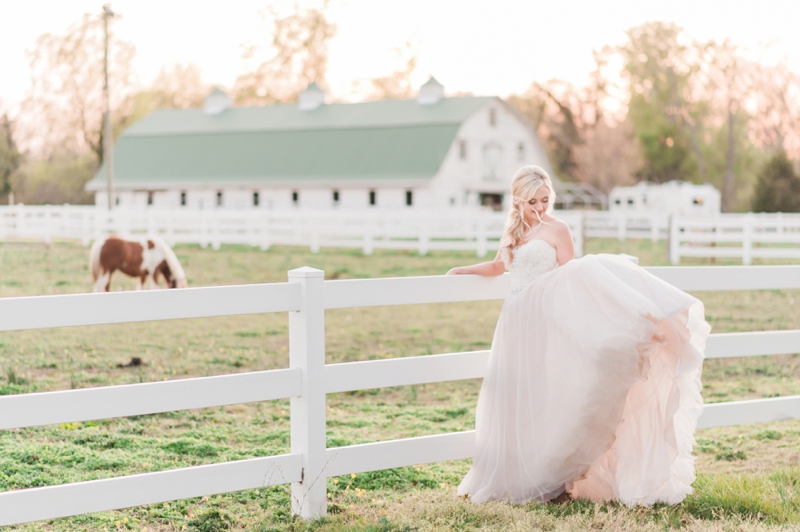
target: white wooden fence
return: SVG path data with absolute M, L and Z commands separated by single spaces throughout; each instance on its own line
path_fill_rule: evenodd
M 110 212 L 91 206 L 16 206 L 0 206 L 0 238 L 39 238 L 49 241 L 53 238 L 80 239 L 85 246 L 101 235 L 112 233 L 131 235 L 159 234 L 169 243 L 192 243 L 219 249 L 222 244 L 240 244 L 257 246 L 265 250 L 274 245 L 290 245 L 307 246 L 315 253 L 322 247 L 360 247 L 365 254 L 372 254 L 374 249 L 413 249 L 424 255 L 431 250 L 472 250 L 482 257 L 496 249 L 506 220 L 506 214 L 471 209 L 442 212 L 404 210 L 320 211 L 289 210 L 285 211 L 266 210 L 119 208 Z M 578 257 L 583 251 L 583 214 L 579 211 L 564 211 L 558 215 L 571 226 Z
M 649 239 L 654 242 L 668 238 L 669 234 L 670 221 L 668 215 L 657 213 L 634 213 L 607 211 L 587 211 L 585 215 L 584 230 L 584 238 L 616 238 L 620 241 L 624 241 L 629 238 L 638 238 Z
M 475 432 L 466 431 L 326 449 L 326 394 L 353 390 L 481 378 L 490 352 L 482 351 L 335 364 L 325 364 L 324 318 L 326 309 L 501 299 L 510 291 L 510 277 L 451 276 L 323 281 L 323 271 L 305 267 L 290 271 L 287 283 L 148 291 L 8 298 L 0 299 L 0 330 L 5 331 L 289 311 L 290 368 L 285 369 L 160 382 L 17 395 L 0 397 L 0 430 L 130 416 L 287 398 L 291 398 L 291 448 L 289 454 L 0 493 L 0 526 L 288 483 L 292 485 L 293 512 L 309 519 L 326 514 L 326 478 L 333 476 L 472 457 Z M 741 266 L 733 267 L 672 267 L 648 268 L 652 273 L 684 290 L 800 289 L 800 266 Z M 707 404 L 698 426 L 709 427 L 753 423 L 800 417 L 800 396 Z M 766 355 L 800 352 L 800 330 L 711 334 L 705 354 L 709 358 Z
M 464 209 L 442 212 L 404 210 L 322 211 L 274 211 L 266 210 L 119 208 L 111 212 L 91 206 L 16 206 L 0 206 L 0 240 L 14 238 L 37 239 L 67 238 L 80 240 L 86 245 L 101 235 L 114 232 L 126 235 L 159 234 L 170 243 L 192 243 L 219 249 L 222 244 L 239 244 L 257 246 L 265 250 L 274 245 L 308 246 L 313 253 L 322 247 L 355 247 L 370 255 L 375 249 L 413 249 L 424 255 L 431 250 L 469 250 L 482 257 L 497 249 L 507 214 Z M 589 211 L 560 211 L 555 214 L 569 224 L 572 232 L 577 256 L 584 254 L 586 238 L 648 238 L 654 241 L 669 237 L 669 254 L 672 264 L 679 264 L 682 257 L 737 257 L 747 266 L 755 258 L 800 259 L 800 214 L 723 214 L 710 218 L 670 218 L 660 214 L 643 214 Z
M 733 214 L 701 219 L 673 219 L 670 229 L 669 254 L 671 264 L 679 264 L 682 257 L 727 258 L 741 258 L 743 265 L 750 265 L 754 258 L 800 259 L 800 214 L 782 214 L 751 213 L 741 215 Z

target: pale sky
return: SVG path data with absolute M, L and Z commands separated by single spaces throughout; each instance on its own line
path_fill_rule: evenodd
M 393 49 L 411 40 L 419 59 L 418 84 L 432 74 L 450 91 L 468 91 L 476 94 L 504 96 L 525 90 L 533 82 L 557 77 L 582 85 L 593 67 L 591 49 L 622 42 L 627 28 L 652 20 L 672 21 L 683 27 L 690 38 L 703 39 L 727 39 L 758 54 L 769 44 L 768 61 L 786 57 L 795 68 L 800 70 L 800 1 L 796 0 L 672 0 L 668 2 L 647 0 L 331 0 L 329 18 L 338 25 L 338 32 L 330 44 L 328 80 L 335 97 L 347 98 L 354 80 L 384 75 L 401 66 Z M 241 45 L 248 42 L 266 42 L 268 26 L 258 14 L 270 3 L 262 0 L 111 0 L 112 8 L 123 15 L 114 25 L 118 36 L 135 44 L 138 52 L 133 66 L 142 85 L 149 84 L 163 65 L 179 62 L 199 64 L 206 82 L 229 86 L 244 68 Z M 85 12 L 100 12 L 104 0 L 0 0 L 0 108 L 13 109 L 24 98 L 30 78 L 25 50 L 32 48 L 37 37 L 44 33 L 62 33 Z M 319 5 L 318 0 L 300 0 L 302 5 Z

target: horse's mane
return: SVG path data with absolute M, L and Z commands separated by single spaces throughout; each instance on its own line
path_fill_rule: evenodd
M 186 275 L 175 254 L 171 247 L 162 239 L 156 236 L 149 236 L 148 239 L 153 241 L 161 250 L 164 254 L 168 266 L 177 281 L 186 281 Z

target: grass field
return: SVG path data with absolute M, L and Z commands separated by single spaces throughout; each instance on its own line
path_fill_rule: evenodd
M 534 504 L 518 507 L 499 503 L 476 505 L 457 497 L 454 490 L 470 463 L 458 461 L 329 479 L 330 517 L 308 524 L 290 519 L 286 487 L 270 488 L 37 523 L 11 528 L 15 530 L 261 530 L 364 530 L 386 532 L 408 530 L 666 530 L 800 530 L 800 421 L 698 431 L 696 493 L 679 506 L 645 509 L 575 502 L 560 506 Z M 237 317 L 1 333 L 0 338 L 0 395 L 283 368 L 288 364 L 287 316 L 281 313 Z M 18 489 L 288 452 L 288 401 L 274 402 L 0 432 L 0 490 Z M 488 348 L 501 301 L 327 311 L 326 316 L 327 359 L 334 362 L 421 355 Z M 324 269 L 328 279 L 442 274 L 452 266 L 477 261 L 471 253 L 433 253 L 423 258 L 412 252 L 378 252 L 366 258 L 357 250 L 326 250 L 315 256 L 300 248 L 274 248 L 265 253 L 249 247 L 225 247 L 218 252 L 180 245 L 176 250 L 193 286 L 284 281 L 288 269 L 306 265 Z M 336 446 L 470 429 L 479 387 L 477 380 L 329 395 L 328 446 Z M 33 243 L 0 244 L 0 297 L 83 292 L 91 289 L 86 249 L 72 243 L 58 243 L 49 248 Z M 800 394 L 800 356 L 781 356 L 707 361 L 704 370 L 704 400 L 711 402 Z M 699 293 L 714 332 L 784 329 L 799 329 L 798 290 Z M 667 264 L 664 242 L 589 240 L 588 252 L 625 252 L 639 257 L 642 265 Z M 114 288 L 133 289 L 134 282 L 115 276 Z M 133 357 L 141 357 L 146 365 L 120 368 Z

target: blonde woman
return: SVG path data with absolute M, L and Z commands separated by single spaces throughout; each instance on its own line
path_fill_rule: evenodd
M 588 255 L 575 261 L 570 228 L 551 214 L 555 195 L 549 175 L 537 166 L 525 166 L 514 175 L 511 186 L 512 205 L 498 254 L 493 261 L 449 270 L 448 274 L 499 275 L 510 270 L 512 291 L 503 306 L 493 340 L 491 355 L 480 393 L 476 415 L 476 445 L 472 467 L 459 487 L 459 494 L 468 495 L 473 501 L 506 500 L 515 503 L 583 498 L 595 501 L 618 500 L 629 505 L 676 504 L 691 493 L 694 479 L 693 434 L 702 406 L 700 375 L 708 330 L 702 302 L 649 274 L 626 259 L 611 255 Z

